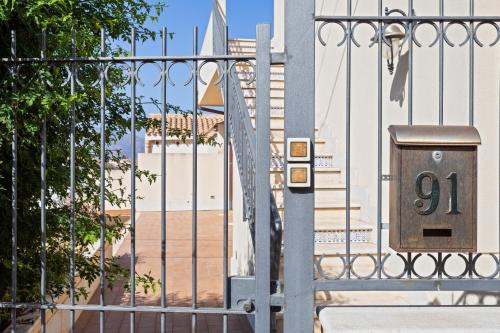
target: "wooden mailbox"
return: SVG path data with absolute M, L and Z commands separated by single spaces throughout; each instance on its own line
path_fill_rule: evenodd
M 481 144 L 479 133 L 474 127 L 458 126 L 393 126 L 388 127 L 391 137 L 390 150 L 390 209 L 389 242 L 391 248 L 399 252 L 476 252 L 477 218 L 477 146 Z

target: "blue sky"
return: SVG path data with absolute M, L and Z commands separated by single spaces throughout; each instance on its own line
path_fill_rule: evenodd
M 200 47 L 209 18 L 213 0 L 164 0 L 168 7 L 164 11 L 158 22 L 147 22 L 148 27 L 159 32 L 164 25 L 170 31 L 175 33 L 174 39 L 168 41 L 168 55 L 192 55 L 192 48 L 193 26 L 199 26 L 199 47 Z M 273 19 L 273 0 L 227 0 L 227 11 L 230 37 L 254 38 L 256 25 L 263 22 L 272 23 Z M 180 83 L 174 87 L 169 87 L 168 99 L 171 104 L 178 105 L 185 109 L 192 109 L 192 86 L 184 87 Z M 138 45 L 138 55 L 156 55 L 161 54 L 161 40 L 147 42 L 142 45 Z M 157 75 L 157 70 L 151 65 L 146 65 L 141 72 L 141 77 L 146 82 L 154 81 Z M 137 91 L 143 96 L 159 98 L 160 94 L 159 87 L 146 86 Z M 172 71 L 172 77 L 181 83 L 186 76 L 186 69 L 182 66 L 177 66 Z M 147 107 L 148 112 L 159 112 L 154 106 Z M 151 0 L 150 4 L 156 1 Z
M 168 41 L 168 55 L 191 55 L 193 44 L 193 27 L 198 25 L 199 33 L 199 49 L 201 45 L 211 12 L 212 0 L 163 0 L 168 6 L 161 16 L 158 22 L 147 22 L 147 27 L 153 30 L 160 31 L 165 25 L 169 32 L 174 32 L 174 38 Z M 272 24 L 274 0 L 227 0 L 227 12 L 230 37 L 255 38 L 255 31 L 257 23 L 268 23 Z M 177 64 L 171 73 L 173 81 L 178 82 L 175 87 L 168 85 L 167 92 L 167 99 L 169 103 L 180 107 L 185 110 L 192 110 L 192 84 L 185 87 L 181 84 L 188 75 L 185 67 Z M 137 87 L 137 95 L 143 97 L 143 101 L 147 101 L 151 98 L 158 100 L 161 98 L 161 84 L 155 87 L 151 84 L 159 77 L 158 69 L 149 64 L 143 66 L 139 74 L 145 85 Z M 142 43 L 137 42 L 137 55 L 161 55 L 161 40 L 149 41 Z M 130 138 L 127 134 L 118 144 L 130 157 Z M 137 133 L 137 152 L 144 152 L 144 133 Z M 158 108 L 152 104 L 144 105 L 145 110 L 149 113 L 159 113 Z M 152 4 L 158 1 L 147 0 Z

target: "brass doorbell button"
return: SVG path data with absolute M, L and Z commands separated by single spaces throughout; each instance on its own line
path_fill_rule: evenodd
M 287 143 L 287 162 L 309 162 L 311 158 L 311 140 L 308 138 L 288 138 Z

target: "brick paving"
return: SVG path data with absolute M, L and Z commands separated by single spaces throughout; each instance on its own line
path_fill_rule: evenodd
M 199 211 L 198 216 L 198 276 L 197 283 L 198 307 L 218 307 L 222 306 L 223 232 L 223 214 L 218 211 Z M 191 211 L 167 212 L 167 249 L 166 258 L 167 280 L 167 301 L 169 306 L 191 306 L 191 225 Z M 160 279 L 161 265 L 161 233 L 160 212 L 142 212 L 136 221 L 136 270 L 138 274 L 150 273 L 155 279 Z M 129 332 L 130 324 L 129 314 L 125 312 L 106 313 L 105 328 L 106 333 Z M 160 332 L 160 314 L 152 313 L 136 313 L 136 333 Z M 166 332 L 186 333 L 191 331 L 191 314 L 166 314 Z M 222 315 L 197 315 L 197 317 L 197 332 L 217 333 L 222 332 Z M 78 319 L 75 331 L 79 333 L 94 333 L 99 331 L 99 312 L 86 312 Z M 130 297 L 124 289 L 124 282 L 118 282 L 112 290 L 107 290 L 105 297 L 107 305 L 128 305 Z M 145 294 L 141 287 L 136 289 L 136 305 L 160 305 L 160 290 Z M 248 333 L 252 331 L 244 316 L 229 316 L 229 333 Z M 120 264 L 129 267 L 130 263 L 130 235 L 128 235 L 118 251 L 120 258 Z M 97 292 L 88 303 L 98 304 L 99 296 Z M 229 237 L 229 253 L 231 253 L 231 227 Z

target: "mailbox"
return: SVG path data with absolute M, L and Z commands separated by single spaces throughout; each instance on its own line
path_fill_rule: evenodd
M 458 126 L 390 126 L 389 130 L 391 138 L 390 149 L 390 208 L 389 241 L 390 247 L 399 252 L 476 252 L 477 217 L 477 146 L 481 144 L 479 133 L 474 127 Z

